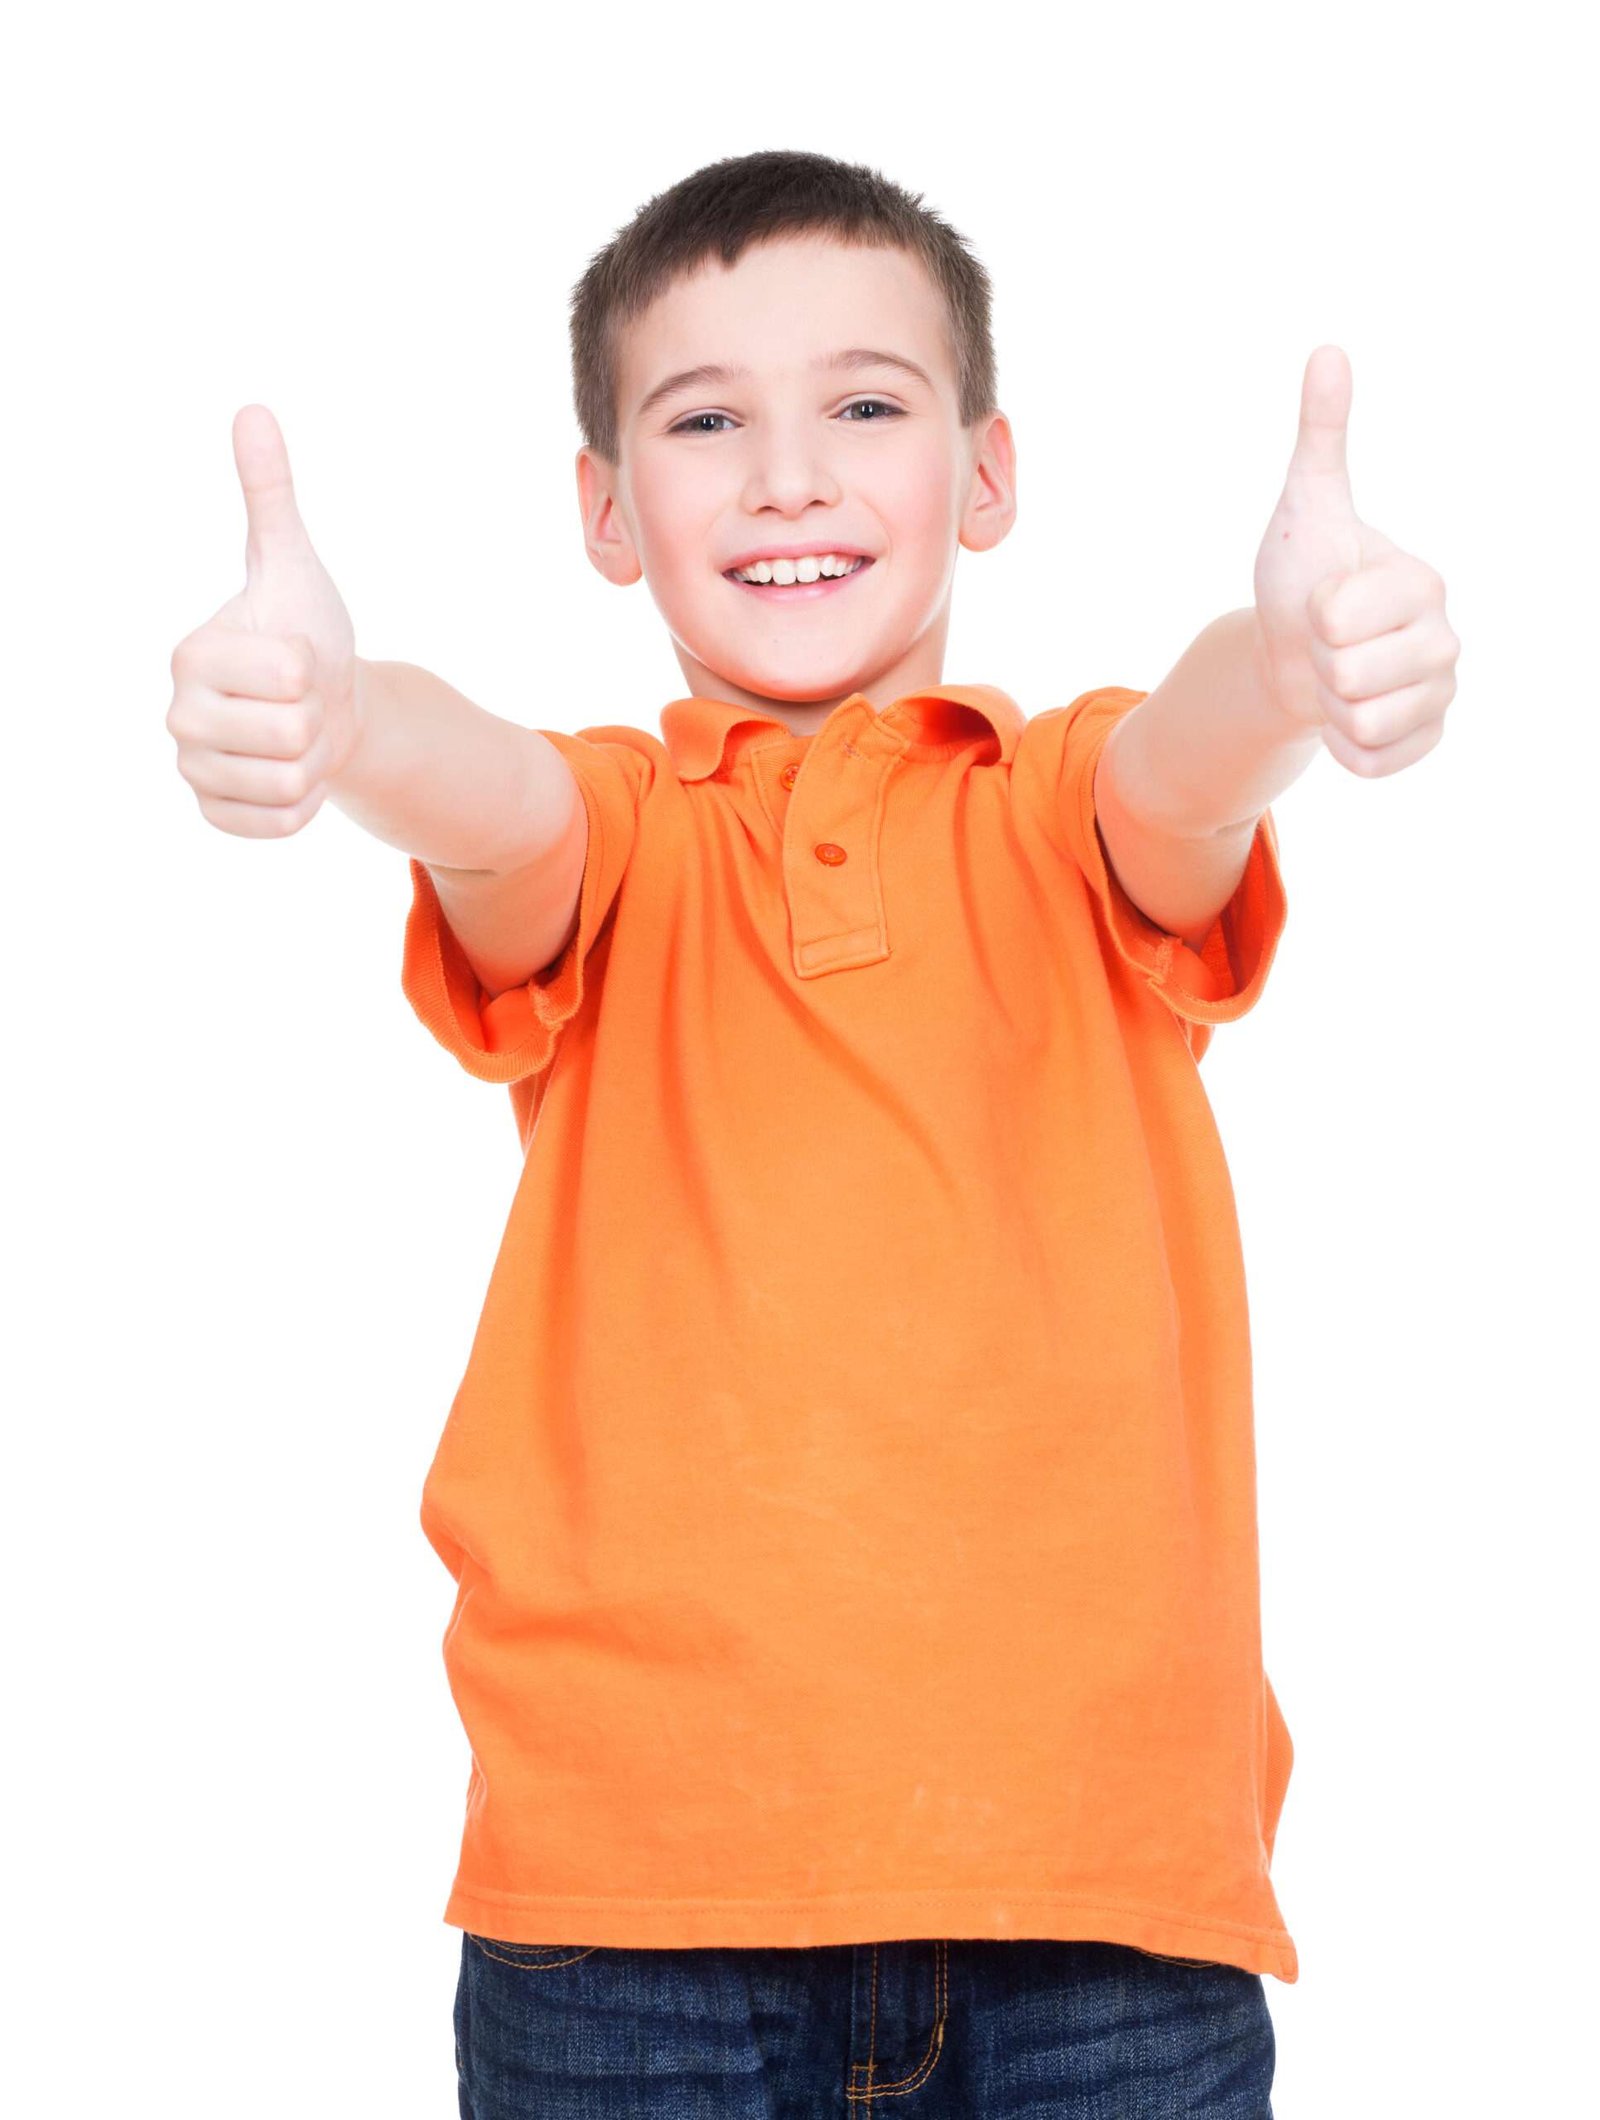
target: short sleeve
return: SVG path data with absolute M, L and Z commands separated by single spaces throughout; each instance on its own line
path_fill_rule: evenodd
M 1189 1039 L 1197 1060 L 1209 1042 L 1212 1027 L 1244 1015 L 1261 995 L 1286 920 L 1287 902 L 1279 862 L 1275 821 L 1269 809 L 1261 814 L 1240 881 L 1198 950 L 1151 920 L 1127 895 L 1111 866 L 1094 811 L 1094 772 L 1112 727 L 1148 695 L 1126 687 L 1101 687 L 1079 696 L 1070 705 L 1033 716 L 1025 725 L 1012 765 L 1012 802 L 1019 824 L 1075 865 L 1092 892 L 1108 946 L 1188 1025 L 1196 1026 Z
M 575 932 L 560 956 L 525 983 L 491 998 L 480 983 L 445 916 L 428 868 L 414 857 L 408 862 L 413 894 L 404 933 L 402 988 L 421 1022 L 472 1076 L 508 1085 L 541 1072 L 552 1062 L 562 1030 L 584 1003 L 590 955 L 615 902 L 633 850 L 649 760 L 625 743 L 598 741 L 553 730 L 540 730 L 571 766 L 587 813 L 588 839 Z

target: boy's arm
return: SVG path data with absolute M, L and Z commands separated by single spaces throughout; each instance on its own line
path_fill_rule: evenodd
M 1163 681 L 1113 726 L 1097 761 L 1093 793 L 1097 825 L 1108 861 L 1125 893 L 1150 920 L 1198 949 L 1244 875 L 1260 815 L 1302 772 L 1322 746 L 1321 732 L 1285 715 L 1273 702 L 1254 606 L 1226 614 L 1203 630 Z
M 428 867 L 446 918 L 476 976 L 492 996 L 525 982 L 557 957 L 575 931 L 588 836 L 586 810 L 570 766 L 544 735 L 491 714 L 418 665 L 362 661 L 356 666 L 361 738 L 345 767 L 330 783 L 328 799 L 365 829 Z

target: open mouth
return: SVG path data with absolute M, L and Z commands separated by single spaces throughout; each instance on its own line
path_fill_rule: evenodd
M 726 571 L 723 578 L 742 591 L 765 599 L 777 601 L 807 601 L 839 593 L 864 574 L 875 562 L 870 558 L 862 557 L 849 573 L 820 578 L 812 582 L 796 582 L 789 584 L 748 582 L 731 570 Z

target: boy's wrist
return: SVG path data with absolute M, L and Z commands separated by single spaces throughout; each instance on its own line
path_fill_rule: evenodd
M 329 784 L 328 799 L 369 833 L 430 867 L 474 874 L 503 874 L 540 859 L 559 830 L 544 821 L 568 816 L 571 775 L 563 760 L 537 732 L 487 712 L 437 675 L 415 664 L 358 660 L 354 688 L 360 734 L 349 759 Z
M 358 737 L 342 767 L 328 779 L 328 799 L 364 829 L 391 844 L 400 844 L 391 830 L 399 815 L 395 808 L 395 759 L 383 756 L 386 739 L 394 736 L 394 694 L 384 686 L 383 666 L 357 656 L 352 689 Z

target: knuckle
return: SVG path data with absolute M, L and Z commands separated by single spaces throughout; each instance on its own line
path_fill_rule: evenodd
M 1349 599 L 1340 595 L 1341 584 L 1321 587 L 1316 593 L 1314 610 L 1317 624 L 1323 638 L 1331 650 L 1337 651 L 1344 644 L 1346 622 L 1343 613 Z
M 1365 749 L 1379 744 L 1383 741 L 1382 712 L 1368 703 L 1352 705 L 1346 720 L 1346 726 L 1353 741 Z
M 1328 680 L 1330 688 L 1339 698 L 1348 701 L 1357 698 L 1355 660 L 1346 650 L 1335 647 L 1328 658 Z
M 299 833 L 310 822 L 321 805 L 321 792 L 312 788 L 304 798 L 295 804 L 293 808 L 285 813 L 285 834 Z
M 257 803 L 247 806 L 251 821 L 247 828 L 249 836 L 268 839 L 286 836 L 285 820 L 291 813 L 278 804 Z
M 1330 746 L 1334 755 L 1347 771 L 1358 777 L 1370 777 L 1370 754 L 1356 742 L 1342 736 L 1339 740 Z

